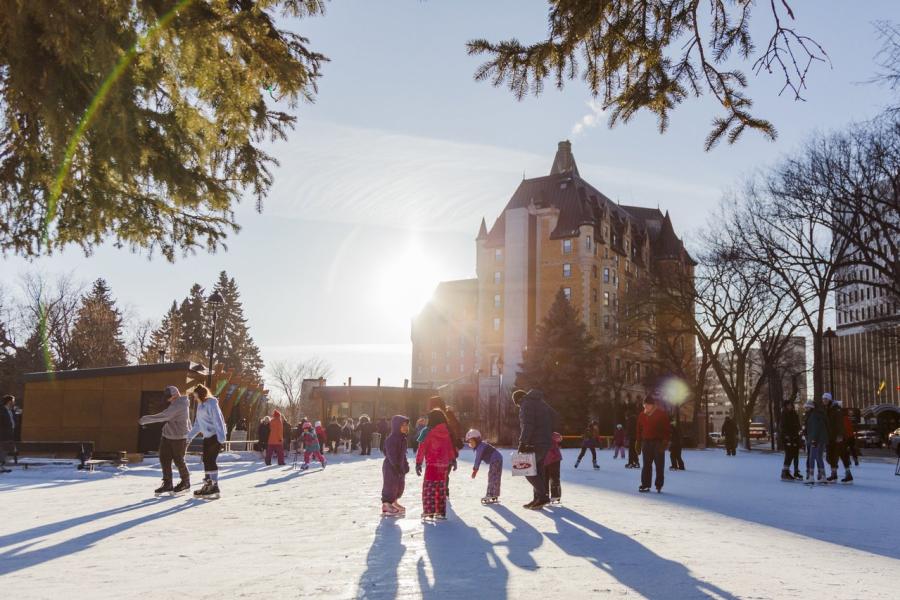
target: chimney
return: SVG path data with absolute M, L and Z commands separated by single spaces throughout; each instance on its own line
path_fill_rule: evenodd
M 566 173 L 573 174 L 577 176 L 579 175 L 572 151 L 571 143 L 568 139 L 558 143 L 558 148 L 551 170 L 550 174 L 562 174 Z
M 377 387 L 380 387 L 381 385 L 381 379 L 379 376 L 377 379 Z

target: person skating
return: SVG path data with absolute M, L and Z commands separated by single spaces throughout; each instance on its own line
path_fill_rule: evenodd
M 799 417 L 795 409 L 793 400 L 786 400 L 783 405 L 780 428 L 781 440 L 785 453 L 782 472 L 781 473 L 781 480 L 790 481 L 797 479 L 801 479 L 798 468 L 800 441 L 800 422 Z M 793 463 L 794 475 L 791 474 L 791 466 Z
M 813 402 L 809 402 L 804 406 L 808 409 L 805 418 L 805 425 L 807 436 L 807 471 L 806 478 L 808 482 L 813 482 L 813 467 L 817 466 L 817 480 L 821 481 L 825 480 L 825 467 L 823 455 L 827 446 L 829 438 L 827 416 L 821 401 L 817 400 Z
M 377 421 L 376 427 L 376 431 L 379 435 L 379 451 L 384 455 L 384 443 L 387 437 L 391 431 L 391 427 L 388 423 L 386 418 L 382 418 Z
M 316 421 L 314 424 L 315 431 L 320 445 L 321 451 L 323 455 L 327 447 L 328 441 L 328 436 L 326 430 L 322 425 L 321 421 Z
M 276 456 L 278 465 L 285 465 L 284 436 L 284 424 L 280 411 L 275 409 L 269 423 L 270 427 L 270 431 L 265 456 L 265 464 L 270 466 L 273 454 Z
M 513 402 L 519 409 L 520 433 L 518 448 L 519 453 L 535 453 L 535 461 L 536 475 L 526 477 L 533 489 L 533 497 L 532 501 L 524 505 L 524 508 L 539 510 L 551 502 L 546 490 L 544 459 L 552 446 L 552 439 L 556 417 L 556 412 L 545 402 L 543 392 L 537 389 L 533 389 L 526 393 L 522 390 L 516 390 L 512 396 Z
M 842 410 L 844 423 L 845 435 L 845 451 L 849 458 L 853 459 L 854 466 L 859 466 L 859 457 L 856 442 L 853 422 L 847 409 L 843 408 Z
M 0 404 L 0 473 L 9 473 L 11 471 L 5 467 L 8 452 L 13 446 L 15 439 L 16 422 L 15 405 L 15 397 L 12 395 L 5 395 L 2 399 L 2 404 Z
M 428 401 L 428 409 L 432 410 L 436 408 L 442 411 L 445 415 L 447 419 L 447 426 L 455 449 L 459 450 L 463 448 L 463 432 L 457 416 L 452 408 L 448 406 L 441 396 L 433 396 Z
M 573 467 L 577 469 L 586 453 L 589 449 L 591 454 L 593 467 L 599 470 L 596 451 L 599 432 L 597 424 L 592 422 L 586 428 L 582 436 L 581 449 Z
M 321 451 L 318 435 L 316 433 L 312 424 L 308 421 L 302 423 L 303 431 L 297 444 L 302 444 L 303 450 L 303 463 L 301 468 L 305 470 L 309 468 L 311 459 L 317 460 L 323 469 L 326 467 L 326 461 Z
M 622 424 L 617 424 L 613 439 L 614 451 L 614 460 L 618 458 L 620 454 L 623 459 L 626 459 L 625 443 L 626 441 L 625 432 Z
M 268 440 L 270 433 L 270 416 L 263 416 L 260 420 L 257 431 L 258 448 L 263 458 L 265 457 L 268 444 Z
M 425 520 L 446 520 L 446 484 L 449 472 L 456 469 L 456 462 L 457 452 L 453 444 L 447 424 L 447 418 L 440 409 L 433 409 L 428 414 L 428 430 L 418 449 L 416 456 L 416 474 L 422 477 L 423 463 L 425 464 L 425 474 L 423 482 L 422 493 L 423 513 L 421 517 Z
M 831 468 L 831 472 L 827 479 L 830 483 L 838 480 L 838 462 L 842 461 L 845 471 L 845 476 L 841 481 L 846 484 L 853 480 L 850 468 L 849 454 L 846 448 L 846 438 L 844 416 L 840 400 L 834 399 L 831 394 L 826 392 L 822 397 L 826 407 L 826 414 L 828 422 L 828 431 L 829 437 L 827 455 L 827 460 Z
M 332 416 L 326 428 L 326 437 L 327 441 L 330 446 L 329 450 L 331 454 L 336 454 L 338 446 L 342 440 L 342 427 L 338 424 L 336 416 Z
M 478 430 L 472 429 L 466 433 L 465 441 L 475 453 L 475 458 L 471 478 L 475 478 L 482 462 L 489 465 L 487 490 L 485 495 L 481 500 L 483 504 L 489 504 L 499 502 L 503 465 L 502 454 L 492 445 L 482 440 L 482 435 Z
M 352 451 L 352 446 L 354 434 L 352 420 L 350 419 L 345 419 L 341 432 L 341 441 L 344 447 L 344 451 L 348 453 Z
M 196 435 L 200 434 L 203 438 L 203 446 L 202 455 L 205 474 L 203 487 L 194 492 L 195 496 L 205 498 L 219 497 L 217 458 L 223 445 L 227 438 L 225 420 L 220 408 L 217 398 L 209 394 L 209 390 L 204 385 L 197 385 L 193 391 L 199 401 L 193 426 L 187 436 L 188 446 Z
M 669 445 L 670 461 L 671 465 L 669 470 L 685 470 L 685 466 L 682 455 L 681 427 L 677 418 L 670 423 L 671 429 L 671 441 Z
M 405 477 L 409 470 L 407 456 L 409 420 L 406 416 L 396 415 L 391 419 L 391 432 L 384 441 L 384 460 L 382 468 L 383 482 L 381 497 L 383 516 L 399 516 L 405 513 L 406 508 L 399 503 L 405 489 Z
M 737 425 L 731 416 L 726 416 L 721 430 L 721 434 L 725 439 L 726 455 L 731 456 L 736 456 L 737 439 L 738 435 L 738 429 Z
M 359 436 L 360 450 L 360 455 L 366 456 L 371 455 L 372 436 L 374 431 L 374 427 L 367 415 L 362 415 L 359 420 L 359 424 L 357 428 Z
M 665 409 L 657 405 L 656 399 L 649 394 L 644 400 L 644 409 L 638 417 L 637 424 L 637 436 L 642 454 L 643 466 L 639 491 L 646 492 L 650 490 L 653 467 L 655 464 L 656 470 L 655 485 L 657 492 L 661 492 L 664 482 L 665 450 L 670 438 L 670 428 L 669 419 Z
M 637 437 L 637 412 L 629 407 L 628 410 L 628 415 L 626 419 L 626 433 L 628 441 L 628 461 L 625 468 L 640 468 L 639 455 L 637 448 L 639 441 Z
M 187 491 L 190 487 L 190 474 L 184 459 L 187 447 L 187 439 L 188 433 L 191 429 L 190 416 L 190 402 L 188 397 L 182 395 L 176 386 L 165 387 L 166 400 L 169 405 L 166 409 L 159 413 L 144 416 L 139 419 L 139 424 L 143 426 L 155 423 L 164 423 L 159 448 L 159 459 L 163 475 L 162 486 L 155 491 L 156 494 L 171 493 L 175 494 Z M 178 485 L 173 487 L 173 476 L 172 465 L 173 461 L 179 472 L 180 480 Z
M 545 478 L 545 492 L 550 498 L 551 504 L 558 504 L 561 500 L 561 468 L 562 454 L 560 448 L 560 444 L 563 438 L 559 433 L 553 431 L 552 438 L 552 443 L 551 447 L 548 451 L 544 460 Z

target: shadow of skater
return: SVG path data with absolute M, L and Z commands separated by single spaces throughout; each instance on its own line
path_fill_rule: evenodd
M 507 598 L 508 571 L 496 553 L 494 545 L 482 538 L 477 529 L 468 525 L 453 514 L 448 505 L 448 521 L 437 524 L 427 524 L 424 528 L 424 539 L 428 562 L 431 568 L 431 577 L 427 571 L 424 557 L 420 557 L 417 563 L 417 572 L 421 597 L 438 599 L 475 597 L 496 599 Z
M 557 533 L 548 533 L 547 537 L 569 555 L 583 557 L 596 567 L 607 573 L 629 588 L 647 598 L 714 598 L 718 600 L 738 600 L 734 595 L 710 583 L 695 578 L 685 566 L 678 562 L 661 557 L 630 537 L 603 526 L 567 508 L 560 507 L 543 512 L 556 522 Z
M 391 600 L 397 597 L 399 585 L 398 578 L 398 571 L 399 565 L 406 551 L 406 547 L 402 542 L 402 530 L 398 522 L 392 518 L 383 518 L 377 527 L 375 537 L 366 558 L 366 569 L 358 582 L 356 598 L 360 600 Z
M 264 482 L 255 485 L 254 487 L 259 488 L 280 483 L 315 473 L 321 472 L 323 469 L 320 468 L 303 470 L 299 469 L 292 469 L 286 474 L 279 477 L 270 478 Z
M 89 548 L 98 542 L 137 526 L 173 515 L 189 508 L 203 503 L 205 501 L 192 499 L 167 509 L 127 521 L 115 524 L 100 530 L 90 532 L 58 543 L 51 546 L 25 551 L 36 544 L 38 540 L 12 548 L 0 553 L 0 576 L 38 565 L 65 556 L 72 555 Z
M 508 508 L 499 504 L 494 504 L 489 506 L 494 512 L 505 520 L 511 525 L 511 529 L 506 529 L 493 519 L 489 517 L 484 517 L 494 528 L 507 538 L 507 542 L 498 543 L 497 546 L 508 546 L 508 561 L 518 567 L 530 571 L 537 570 L 538 566 L 531 553 L 543 543 L 543 535 L 536 529 L 521 518 Z

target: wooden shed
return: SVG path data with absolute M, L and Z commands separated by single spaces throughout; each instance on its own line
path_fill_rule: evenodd
M 159 412 L 165 408 L 164 390 L 167 385 L 175 385 L 183 392 L 190 387 L 206 381 L 207 371 L 203 365 L 190 362 L 145 365 L 30 373 L 25 375 L 25 407 L 22 417 L 22 441 L 94 441 L 95 452 L 106 453 L 123 451 L 134 452 L 156 451 L 159 444 L 161 425 L 142 428 L 137 423 L 140 416 Z

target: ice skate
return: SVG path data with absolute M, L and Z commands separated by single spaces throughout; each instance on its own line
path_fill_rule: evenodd
M 202 493 L 197 497 L 204 500 L 212 500 L 220 498 L 220 491 L 216 482 L 210 481 L 208 485 L 204 487 L 201 491 Z
M 803 479 L 799 470 L 797 469 L 795 469 L 793 475 L 794 479 L 801 480 Z
M 381 517 L 399 517 L 403 515 L 403 512 L 398 509 L 393 505 L 388 503 L 383 503 L 382 508 Z
M 789 470 L 787 469 L 783 469 L 781 473 L 781 480 L 784 481 L 794 481 L 794 477 L 791 475 Z
M 830 482 L 834 482 L 837 481 L 838 477 L 837 471 L 836 469 L 832 469 L 831 473 L 826 480 L 826 481 Z
M 574 468 L 577 469 L 581 461 L 580 457 L 579 459 L 577 459 L 574 465 Z
M 155 496 L 160 496 L 164 494 L 168 494 L 171 495 L 174 491 L 174 489 L 171 482 L 163 481 L 163 485 L 155 490 L 154 491 Z
M 499 498 L 490 496 L 486 496 L 481 499 L 481 503 L 484 505 L 492 504 L 497 503 L 499 502 Z
M 640 486 L 638 490 L 641 493 L 646 493 L 650 491 L 650 487 L 648 486 Z
M 434 522 L 435 521 L 445 521 L 448 519 L 447 518 L 446 514 L 442 513 L 437 513 L 433 515 Z
M 599 467 L 598 463 L 594 462 L 593 464 L 593 468 L 596 469 L 600 469 L 600 465 Z
M 657 493 L 661 493 L 662 487 L 663 486 L 657 486 L 656 489 Z
M 402 513 L 405 514 L 406 510 L 406 508 L 397 502 L 396 501 L 391 505 L 395 508 Z
M 561 503 L 561 498 L 559 497 L 551 497 L 550 502 L 551 505 L 560 505 Z
M 818 469 L 816 481 L 819 482 L 826 482 L 824 471 L 820 469 L 819 471 Z
M 842 484 L 850 484 L 853 482 L 853 478 L 851 473 L 849 469 L 847 469 L 844 477 L 840 480 Z
M 207 489 L 211 484 L 211 480 L 208 478 L 204 478 L 203 483 L 200 489 L 199 489 L 194 492 L 194 496 L 199 498 L 206 493 Z
M 173 488 L 172 493 L 174 495 L 178 495 L 189 491 L 191 486 L 190 482 L 186 480 L 182 480 L 178 485 Z

